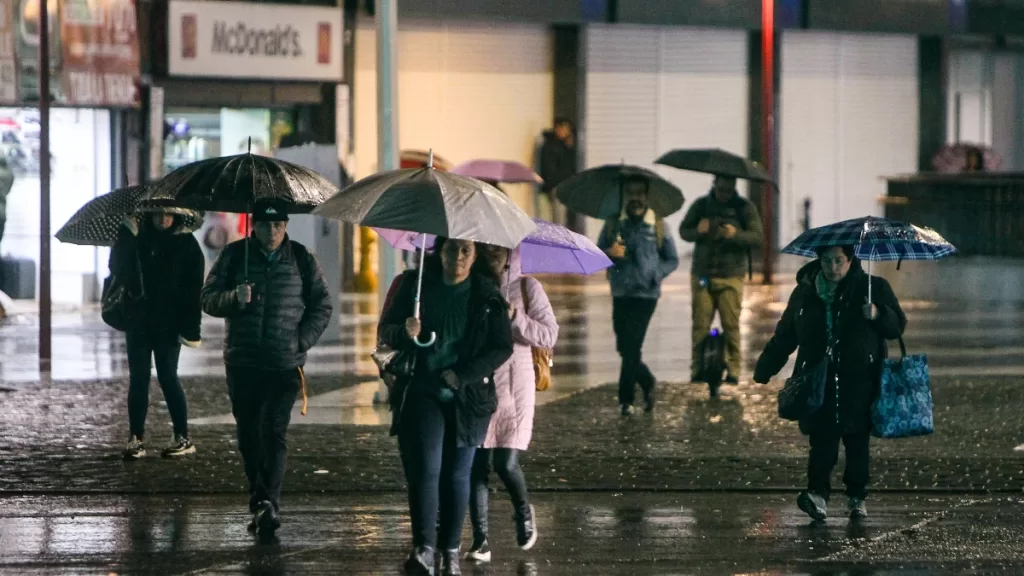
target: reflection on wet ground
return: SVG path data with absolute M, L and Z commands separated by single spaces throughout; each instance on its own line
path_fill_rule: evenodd
M 489 566 L 472 568 L 465 562 L 466 574 L 497 575 L 739 574 L 892 575 L 965 573 L 967 569 L 1011 571 L 1024 569 L 1024 550 L 1010 544 L 1024 535 L 1019 519 L 1021 501 L 1007 498 L 970 500 L 958 497 L 884 496 L 875 501 L 870 520 L 853 524 L 842 517 L 815 525 L 797 511 L 786 497 L 750 495 L 690 495 L 544 494 L 535 499 L 540 536 L 537 548 L 525 554 L 515 548 L 510 506 L 502 499 L 493 503 L 491 540 L 495 561 Z M 258 543 L 246 532 L 241 499 L 220 496 L 162 497 L 139 496 L 43 497 L 4 498 L 0 511 L 0 573 L 35 574 L 399 574 L 409 530 L 403 498 L 398 494 L 374 496 L 290 496 L 284 504 L 284 525 L 274 542 Z M 856 567 L 865 558 L 877 560 L 875 568 Z M 932 545 L 940 536 L 945 546 Z

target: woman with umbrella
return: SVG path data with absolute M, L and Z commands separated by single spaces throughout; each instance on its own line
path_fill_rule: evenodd
M 195 449 L 188 432 L 187 400 L 177 375 L 181 345 L 199 347 L 201 318 L 200 295 L 205 267 L 204 254 L 185 219 L 194 217 L 188 210 L 146 212 L 125 219 L 110 255 L 109 268 L 112 276 L 134 284 L 128 291 L 142 298 L 133 304 L 136 312 L 126 330 L 126 342 L 130 379 L 128 398 L 130 438 L 122 456 L 128 461 L 146 457 L 145 431 L 152 363 L 155 359 L 157 375 L 173 424 L 173 442 L 161 452 L 164 457 L 178 457 L 194 453 Z
M 820 408 L 800 420 L 800 430 L 810 438 L 807 490 L 798 495 L 798 507 L 816 521 L 825 521 L 831 491 L 830 478 L 837 461 L 840 440 L 846 449 L 846 468 L 844 476 L 850 519 L 861 519 L 867 516 L 865 501 L 869 479 L 869 446 L 872 404 L 879 391 L 882 360 L 887 356 L 886 340 L 901 338 L 907 320 L 889 283 L 882 278 L 869 276 L 863 270 L 852 245 L 817 247 L 818 259 L 804 266 L 797 274 L 797 285 L 771 339 L 758 360 L 754 375 L 754 382 L 765 384 L 783 368 L 792 352 L 798 349 L 795 375 L 820 374 L 824 380 L 825 398 Z
M 417 359 L 412 377 L 399 379 L 390 398 L 394 415 L 392 433 L 398 435 L 400 451 L 408 485 L 414 549 L 405 566 L 411 573 L 434 574 L 436 556 L 442 574 L 459 574 L 459 550 L 462 525 L 470 495 L 470 472 L 476 448 L 483 442 L 498 401 L 492 375 L 513 355 L 513 342 L 509 308 L 498 287 L 498 279 L 480 252 L 480 244 L 471 241 L 440 239 L 435 242 L 435 252 L 424 261 L 422 283 L 424 306 L 421 321 L 415 314 L 418 271 L 407 271 L 381 322 L 380 341 L 397 350 L 413 351 Z M 436 344 L 425 349 L 416 345 L 422 334 L 436 333 Z

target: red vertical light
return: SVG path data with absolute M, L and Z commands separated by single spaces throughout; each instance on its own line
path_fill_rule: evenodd
M 762 55 L 761 70 L 762 92 L 762 149 L 764 165 L 769 172 L 774 174 L 774 113 L 775 17 L 774 12 L 775 0 L 762 0 Z M 762 184 L 761 207 L 764 223 L 765 240 L 763 250 L 763 282 L 769 285 L 772 281 L 775 245 L 774 222 L 774 187 L 769 184 Z

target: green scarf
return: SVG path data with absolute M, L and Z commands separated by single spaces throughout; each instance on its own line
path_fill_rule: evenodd
M 825 278 L 823 273 L 819 272 L 815 279 L 815 285 L 817 294 L 825 305 L 826 311 L 827 339 L 831 342 L 833 330 L 833 321 L 832 308 L 834 301 L 838 284 L 829 283 Z

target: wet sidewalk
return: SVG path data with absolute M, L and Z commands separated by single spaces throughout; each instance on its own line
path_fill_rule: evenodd
M 871 501 L 871 518 L 854 524 L 841 516 L 816 525 L 794 508 L 790 497 L 767 495 L 546 494 L 535 497 L 540 538 L 535 549 L 524 553 L 515 548 L 510 504 L 498 498 L 492 506 L 493 564 L 476 567 L 463 563 L 466 575 L 644 575 L 696 574 L 920 575 L 1018 573 L 1023 570 L 1024 506 L 1018 497 L 884 496 Z M 401 495 L 318 496 L 306 495 L 286 498 L 283 526 L 274 542 L 260 543 L 247 533 L 240 498 L 201 496 L 182 497 L 120 496 L 0 498 L 0 574 L 103 574 L 162 574 L 274 575 L 295 574 L 398 575 L 409 544 L 409 527 Z

